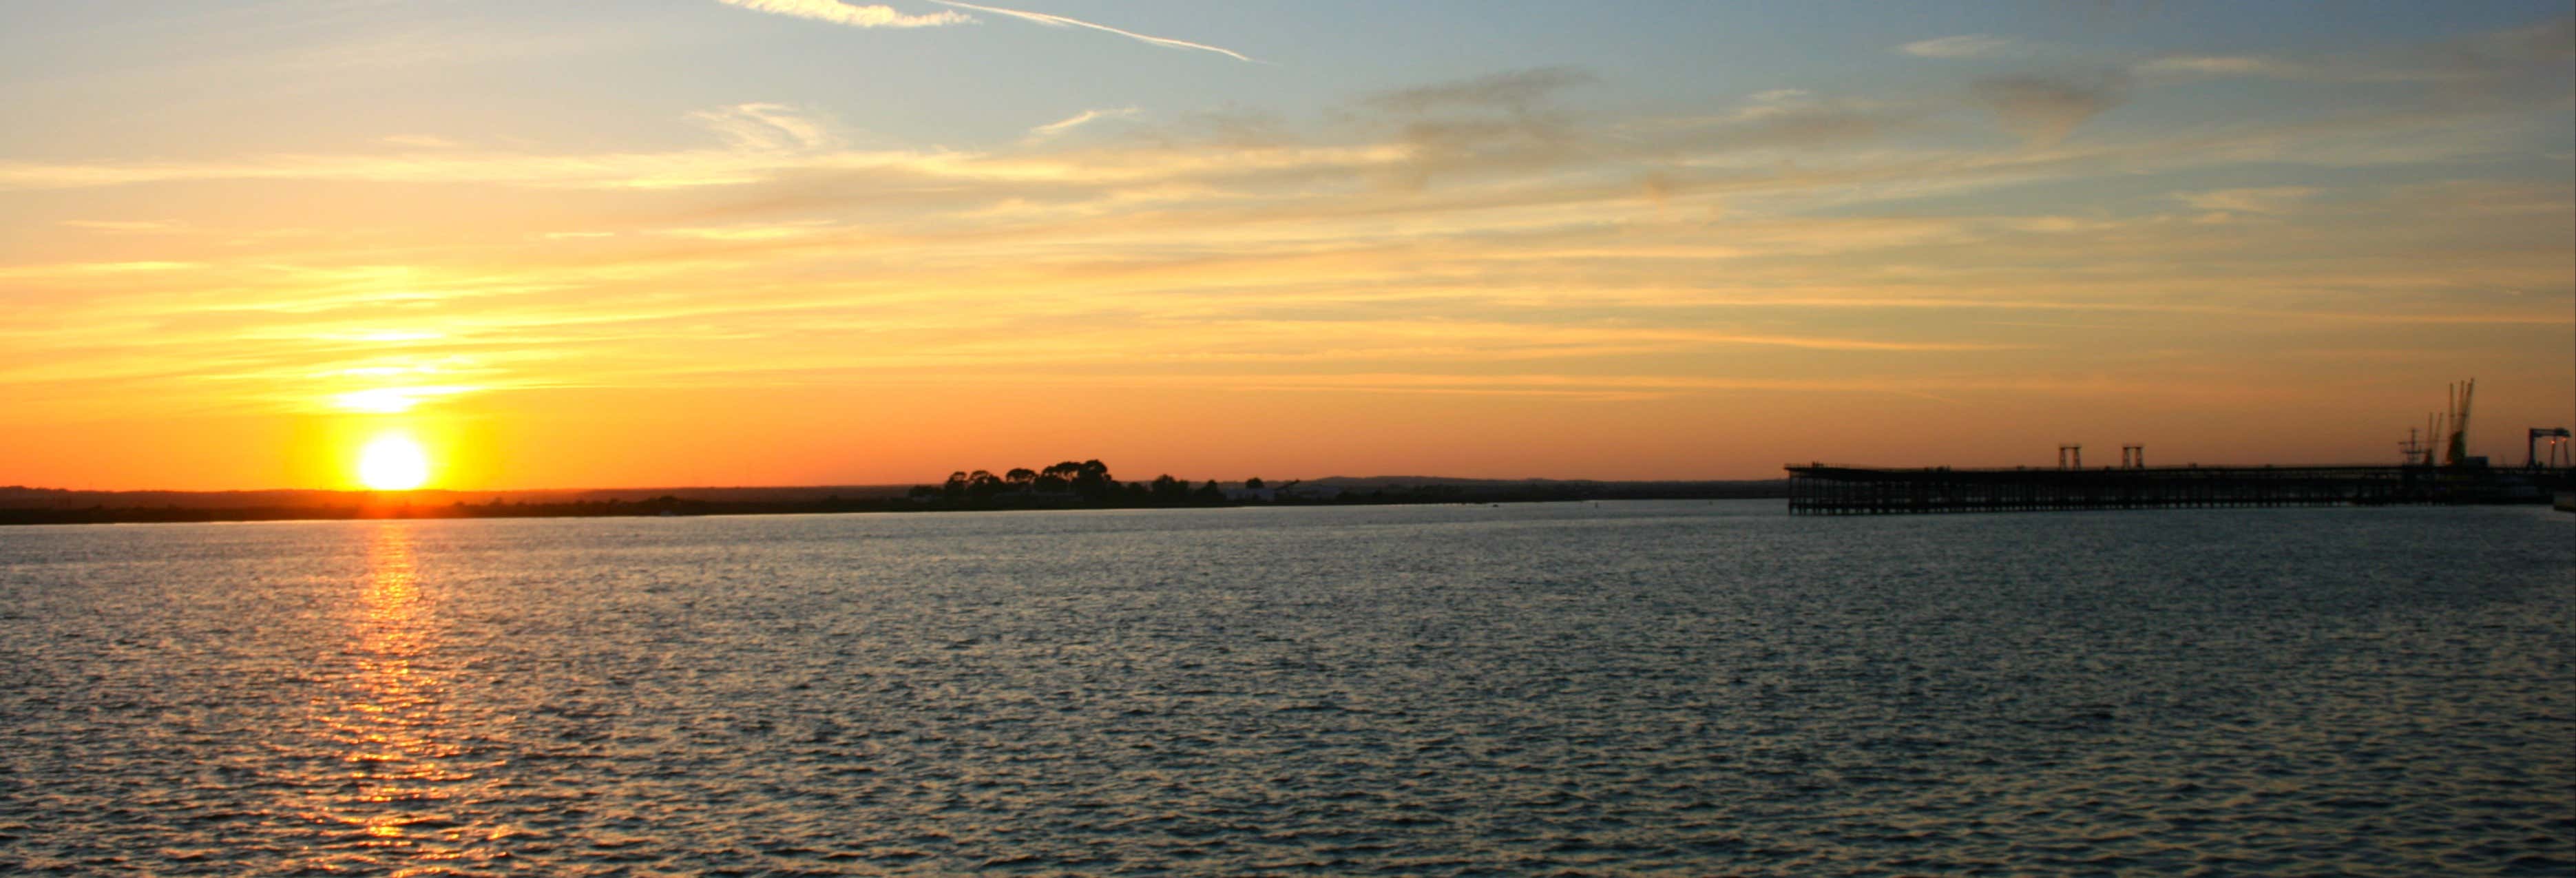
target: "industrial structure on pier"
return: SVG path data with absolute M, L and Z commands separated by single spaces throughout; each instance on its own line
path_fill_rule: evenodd
M 2426 431 L 2400 444 L 2404 462 L 2394 465 L 2147 467 L 2143 445 L 2123 445 L 2120 466 L 2085 469 L 2079 444 L 2060 445 L 2057 468 L 1957 469 L 1948 467 L 1896 469 L 1814 463 L 1788 466 L 1791 514 L 1824 515 L 2306 505 L 2461 504 L 2548 502 L 2554 492 L 2576 487 L 2576 472 L 2570 472 L 2568 428 L 2531 428 L 2523 467 L 2495 467 L 2468 452 L 2467 432 L 2474 390 L 2474 380 L 2450 386 L 2446 411 L 2431 417 Z

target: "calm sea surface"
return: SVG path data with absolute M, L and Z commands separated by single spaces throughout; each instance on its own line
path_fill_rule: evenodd
M 2576 517 L 2539 508 L 2222 510 L 1831 519 L 1788 518 L 1778 502 L 0 528 L 0 871 L 195 874 L 1885 874 L 1889 873 L 2566 874 L 2576 870 Z

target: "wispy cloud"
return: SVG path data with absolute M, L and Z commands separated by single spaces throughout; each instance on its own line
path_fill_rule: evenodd
M 2284 186 L 2240 188 L 2174 193 L 2173 197 L 2199 210 L 2232 213 L 2274 214 L 2288 211 L 2319 193 L 2314 187 Z
M 1597 81 L 1590 72 L 1570 67 L 1549 67 L 1499 72 L 1468 79 L 1395 90 L 1367 97 L 1359 105 L 1368 121 L 1391 129 L 1405 146 L 1405 160 L 1395 181 L 1406 189 L 1421 189 L 1436 175 L 1449 176 L 1461 172 L 1522 171 L 1554 164 L 1572 156 L 1589 133 L 1556 98 L 1563 91 Z
M 372 388 L 339 394 L 331 400 L 339 408 L 350 411 L 373 413 L 397 413 L 409 411 L 430 399 L 469 393 L 485 389 L 473 386 L 443 385 L 420 386 L 409 386 Z
M 832 0 L 717 0 L 728 5 L 757 11 L 862 28 L 916 28 L 971 24 L 978 23 L 973 16 L 952 10 L 920 15 L 908 14 L 882 4 L 858 5 Z M 1061 15 L 946 0 L 929 0 L 947 6 L 1005 16 L 1052 27 L 1073 27 L 1102 31 L 1157 46 L 1209 52 L 1252 63 L 1266 63 L 1233 50 L 1214 45 L 1151 35 Z
M 1458 81 L 1400 89 L 1372 96 L 1365 102 L 1375 107 L 1402 112 L 1420 113 L 1436 109 L 1461 107 L 1498 108 L 1522 114 L 1565 89 L 1597 82 L 1597 77 L 1584 70 L 1567 67 L 1543 67 L 1501 72 Z
M 942 11 L 925 15 L 906 14 L 884 5 L 854 5 L 832 0 L 718 0 L 727 5 L 764 12 L 864 28 L 911 28 L 944 26 L 974 23 L 973 17 L 951 11 Z
M 832 145 L 836 142 L 820 123 L 787 106 L 767 103 L 748 103 L 728 107 L 691 113 L 688 118 L 722 137 L 729 145 L 742 149 L 770 151 L 797 149 L 811 150 Z
M 1036 141 L 1050 139 L 1089 123 L 1105 118 L 1134 118 L 1141 114 L 1141 108 L 1131 106 L 1111 109 L 1087 109 L 1077 114 L 1058 121 L 1033 127 L 1029 131 L 1029 140 Z
M 1952 59 L 1997 57 L 2011 52 L 2018 44 L 2009 38 L 1980 34 L 1968 34 L 1943 37 L 1910 42 L 1899 47 L 1899 52 L 1919 57 Z
M 56 224 L 65 227 L 97 232 L 130 234 L 145 233 L 166 233 L 180 230 L 182 224 L 164 220 L 74 220 L 60 220 Z
M 829 231 L 830 221 L 810 220 L 789 223 L 751 224 L 720 227 L 700 227 L 657 229 L 651 232 L 655 235 L 711 241 L 765 241 L 807 237 Z
M 1990 78 L 1975 83 L 1974 95 L 1998 114 L 2007 129 L 2036 144 L 2049 145 L 2058 143 L 2084 122 L 2125 101 L 2129 78 L 2124 71 L 2106 71 L 2088 75 L 2018 75 Z
M 173 261 L 133 261 L 129 262 L 88 262 L 0 266 L 0 278 L 54 278 L 89 275 L 117 275 L 144 272 L 180 272 L 204 267 L 201 263 Z
M 2138 65 L 2135 69 L 2143 75 L 2256 76 L 2290 78 L 2302 72 L 2296 66 L 2277 59 L 2256 56 L 2173 55 L 2153 59 Z
M 2576 55 L 2576 18 L 2558 17 L 2521 27 L 2483 32 L 2438 41 L 2327 54 L 2312 54 L 2289 57 L 2255 54 L 2208 55 L 2175 54 L 2152 58 L 2132 68 L 2142 76 L 2185 77 L 2256 77 L 2287 80 L 2360 83 L 2469 83 L 2492 82 L 2532 68 L 2563 65 Z
M 1236 51 L 1212 45 L 1144 34 L 1073 18 L 1050 14 L 967 3 L 956 0 L 931 0 L 945 5 L 1011 17 L 1053 27 L 1077 27 L 1107 32 L 1154 45 L 1211 52 L 1250 63 L 1264 63 Z

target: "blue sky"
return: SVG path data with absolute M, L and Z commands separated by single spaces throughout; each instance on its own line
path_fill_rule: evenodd
M 1778 89 L 1915 99 L 1997 69 L 2106 69 L 2173 56 L 2256 54 L 2358 58 L 2564 18 L 2565 4 L 1872 4 L 1156 3 L 1061 2 L 1048 12 L 1237 49 L 1268 63 L 1249 65 L 1209 53 L 1152 46 L 1102 32 L 1048 27 L 988 14 L 956 27 L 858 29 L 694 0 L 667 0 L 602 10 L 565 4 L 300 2 L 13 5 L 0 87 L 25 117 L 0 140 L 19 154 L 171 146 L 191 131 L 248 148 L 295 148 L 322 138 L 433 132 L 498 133 L 572 146 L 607 135 L 686 137 L 670 120 L 706 105 L 769 101 L 831 110 L 857 128 L 911 141 L 986 143 L 1105 104 L 1137 107 L 1156 118 L 1233 108 L 1304 118 L 1327 113 L 1357 95 L 1508 70 L 1560 66 L 1583 69 L 1600 80 L 1581 97 L 1620 113 L 1707 107 Z M 1996 40 L 1975 56 L 1927 61 L 1901 47 L 1946 37 Z M 2300 89 L 2273 88 L 2248 100 L 2277 112 L 2301 112 Z M 895 8 L 933 14 L 937 4 L 912 2 Z M 2136 124 L 2174 121 L 2150 110 Z

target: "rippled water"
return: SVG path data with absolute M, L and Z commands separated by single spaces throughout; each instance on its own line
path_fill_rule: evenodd
M 726 518 L 107 526 L 0 529 L 0 870 L 188 874 L 1712 874 L 2181 872 L 2395 874 L 2576 872 L 2576 518 L 2536 508 L 2231 510 L 1795 520 L 1768 502 Z

